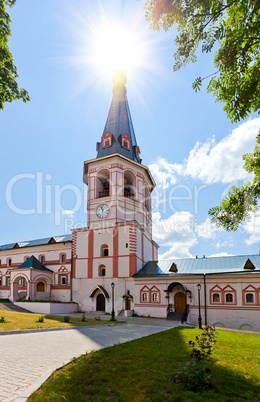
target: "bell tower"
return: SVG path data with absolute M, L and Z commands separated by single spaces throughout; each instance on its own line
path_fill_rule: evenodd
M 97 157 L 84 162 L 83 179 L 88 188 L 87 228 L 73 231 L 73 276 L 75 281 L 73 300 L 82 299 L 82 284 L 90 290 L 101 281 L 119 281 L 121 287 L 126 291 L 126 281 L 134 275 L 148 261 L 157 260 L 157 245 L 152 239 L 151 193 L 156 185 L 148 167 L 144 166 L 140 157 L 140 149 L 137 144 L 127 99 L 126 80 L 126 74 L 124 70 L 117 70 L 113 75 L 113 95 L 111 104 L 103 133 L 96 147 Z M 84 306 L 89 308 L 89 302 L 84 302 Z

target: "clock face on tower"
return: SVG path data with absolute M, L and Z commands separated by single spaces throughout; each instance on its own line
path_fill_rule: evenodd
M 96 214 L 98 218 L 102 219 L 106 217 L 109 214 L 110 210 L 109 206 L 105 204 L 102 204 L 98 206 L 96 210 Z

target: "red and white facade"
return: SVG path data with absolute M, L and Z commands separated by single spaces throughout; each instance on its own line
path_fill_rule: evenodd
M 81 308 L 85 310 L 94 310 L 98 309 L 96 297 L 103 291 L 97 290 L 91 298 L 90 295 L 97 286 L 102 286 L 109 295 L 111 288 L 111 282 L 115 282 L 115 289 L 119 296 L 115 302 L 115 311 L 125 310 L 125 305 L 130 306 L 129 310 L 133 310 L 131 291 L 132 276 L 138 272 L 147 261 L 158 260 L 158 246 L 152 239 L 151 194 L 155 184 L 148 168 L 119 154 L 114 154 L 85 162 L 84 167 L 84 181 L 88 186 L 88 228 L 75 230 L 72 235 L 73 243 L 73 255 L 72 294 L 73 300 L 78 302 Z M 106 206 L 107 216 L 98 215 L 98 211 L 102 206 Z M 103 303 L 108 304 L 107 308 L 111 310 L 110 301 L 104 297 Z
M 112 312 L 112 282 L 114 286 L 114 307 L 116 314 L 129 315 L 134 312 L 141 315 L 164 318 L 174 316 L 180 319 L 185 317 L 191 323 L 198 324 L 199 309 L 203 324 L 212 324 L 225 327 L 253 330 L 260 330 L 260 256 L 226 257 L 168 261 L 158 263 L 158 245 L 152 239 L 151 193 L 156 185 L 149 169 L 141 164 L 140 150 L 136 142 L 126 96 L 126 77 L 122 73 L 119 78 L 115 76 L 112 102 L 104 132 L 97 146 L 98 157 L 84 163 L 83 181 L 88 187 L 87 228 L 73 230 L 72 235 L 15 244 L 0 247 L 0 297 L 16 301 L 20 299 L 70 301 L 77 302 L 81 311 L 101 311 Z

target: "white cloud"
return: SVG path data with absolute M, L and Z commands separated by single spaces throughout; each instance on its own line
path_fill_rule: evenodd
M 251 216 L 251 220 L 245 223 L 244 228 L 245 231 L 248 235 L 249 233 L 249 238 L 245 240 L 248 245 L 251 245 L 260 242 L 260 211 L 258 211 L 258 212 Z
M 61 213 L 66 216 L 70 217 L 74 217 L 75 213 L 73 210 L 62 210 Z
M 228 256 L 232 256 L 235 254 L 230 254 L 226 252 L 220 252 L 222 253 L 213 254 L 209 256 L 208 257 L 208 258 L 215 257 L 223 257 Z
M 213 224 L 211 223 L 210 218 L 207 218 L 206 221 L 196 227 L 196 232 L 200 238 L 201 237 L 205 239 L 214 239 L 217 237 L 218 233 L 223 232 L 223 230 L 219 228 L 218 228 Z
M 256 136 L 260 128 L 260 118 L 256 118 L 243 123 L 235 129 L 227 136 L 223 138 L 220 142 L 216 144 L 214 137 L 210 140 L 202 144 L 197 142 L 195 146 L 190 152 L 188 159 L 186 161 L 185 175 L 189 175 L 193 178 L 198 178 L 207 184 L 219 182 L 226 183 L 241 179 L 247 175 L 243 168 L 243 164 L 242 155 L 248 152 L 253 152 Z
M 166 189 L 171 185 L 175 184 L 177 180 L 177 176 L 182 174 L 183 167 L 179 164 L 175 164 L 169 163 L 166 159 L 161 157 L 157 157 L 154 163 L 149 165 L 149 168 L 154 178 L 158 188 L 161 189 Z
M 163 254 L 159 256 L 160 259 L 177 258 L 183 258 L 192 257 L 189 249 L 197 243 L 197 239 L 195 234 L 192 228 L 192 214 L 185 211 L 175 213 L 168 218 L 164 219 L 161 218 L 161 214 L 158 212 L 153 213 L 153 238 L 162 246 L 171 246 L 170 250 Z

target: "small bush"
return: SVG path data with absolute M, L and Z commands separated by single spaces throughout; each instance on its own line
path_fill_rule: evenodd
M 5 317 L 2 315 L 0 317 L 0 323 L 6 323 Z
M 197 336 L 196 335 L 195 341 L 189 341 L 189 344 L 192 345 L 192 351 L 190 357 L 193 358 L 198 361 L 205 360 L 209 358 L 213 350 L 213 344 L 217 341 L 213 340 L 216 331 L 214 326 L 206 326 L 203 331 L 201 335 Z
M 195 337 L 195 341 L 189 341 L 189 345 L 193 347 L 190 355 L 191 361 L 188 362 L 178 370 L 178 373 L 175 377 L 175 382 L 180 383 L 187 389 L 194 392 L 198 392 L 210 389 L 212 386 L 210 382 L 210 373 L 211 371 L 207 364 L 213 349 L 213 343 L 216 343 L 213 339 L 215 335 L 215 328 L 212 326 L 206 326 L 203 331 L 201 335 Z
M 101 321 L 101 318 L 99 317 L 95 317 L 96 322 L 97 321 Z
M 44 316 L 40 316 L 38 319 L 37 321 L 36 319 L 36 322 L 41 323 L 45 322 L 44 321 Z
M 205 362 L 201 361 L 193 360 L 188 362 L 179 369 L 177 374 L 175 378 L 176 383 L 181 383 L 183 387 L 191 391 L 195 392 L 199 392 L 207 390 L 212 387 L 210 381 L 211 377 L 210 374 L 211 370 L 207 366 Z
M 68 323 L 69 321 L 70 323 L 70 316 L 64 316 L 64 322 Z

